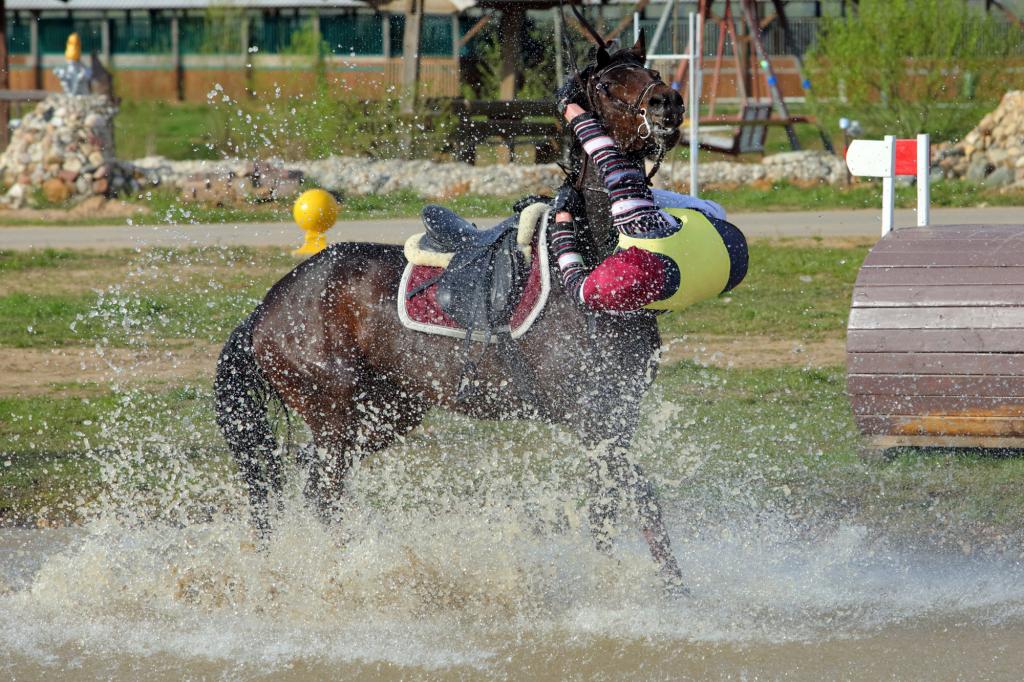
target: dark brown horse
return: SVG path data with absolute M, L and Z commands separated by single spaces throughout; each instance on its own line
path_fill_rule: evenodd
M 215 380 L 218 423 L 247 481 L 256 525 L 266 531 L 269 496 L 281 489 L 283 460 L 267 419 L 267 401 L 274 394 L 305 420 L 313 435 L 306 494 L 326 511 L 339 498 L 353 459 L 388 447 L 419 424 L 430 407 L 438 406 L 479 418 L 500 419 L 537 418 L 575 430 L 589 454 L 590 522 L 599 544 L 607 547 L 607 528 L 622 497 L 638 510 L 642 531 L 662 571 L 673 580 L 679 576 L 655 492 L 641 469 L 626 456 L 638 422 L 640 401 L 654 380 L 660 339 L 654 317 L 645 313 L 623 316 L 602 315 L 584 309 L 554 284 L 544 313 L 518 342 L 527 375 L 535 378 L 528 391 L 518 390 L 495 350 L 488 349 L 476 369 L 481 389 L 468 398 L 456 399 L 463 359 L 461 340 L 404 329 L 397 314 L 397 295 L 405 261 L 401 247 L 364 243 L 336 244 L 299 265 L 274 285 L 254 312 L 232 333 L 220 356 Z M 635 46 L 611 54 L 599 47 L 595 61 L 580 74 L 591 106 L 622 150 L 640 160 L 676 143 L 683 112 L 681 98 L 654 73 L 644 68 L 645 50 L 642 36 Z M 584 189 L 589 227 L 580 236 L 592 266 L 611 253 L 615 240 L 607 196 L 577 145 L 572 150 L 579 186 Z M 552 281 L 559 282 L 556 266 L 552 263 Z

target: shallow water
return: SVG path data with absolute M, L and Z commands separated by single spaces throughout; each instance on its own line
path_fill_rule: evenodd
M 905 546 L 821 501 L 828 471 L 795 471 L 793 454 L 847 437 L 839 419 L 802 441 L 796 436 L 812 429 L 805 405 L 768 405 L 728 426 L 744 432 L 744 451 L 722 458 L 721 422 L 705 422 L 695 402 L 675 404 L 656 389 L 634 451 L 665 493 L 669 527 L 692 598 L 667 597 L 637 531 L 625 526 L 610 557 L 595 551 L 582 510 L 578 444 L 570 436 L 530 424 L 485 424 L 455 417 L 434 417 L 405 443 L 366 463 L 350 482 L 343 522 L 326 528 L 305 511 L 295 470 L 290 472 L 288 497 L 270 544 L 259 549 L 252 540 L 241 490 L 217 455 L 221 440 L 212 430 L 206 382 L 188 405 L 116 383 L 123 367 L 111 367 L 118 402 L 80 456 L 101 465 L 103 484 L 80 510 L 85 525 L 68 529 L 0 529 L 0 679 L 161 679 L 490 678 L 535 679 L 1020 679 L 1024 666 L 1024 566 L 1009 559 L 969 558 Z M 100 298 L 96 316 L 144 347 L 146 320 L 132 318 L 134 295 L 128 286 Z M 139 271 L 159 282 L 167 277 L 157 256 L 144 256 Z M 698 378 L 697 391 L 713 391 L 727 380 L 714 374 Z M 814 484 L 791 491 L 786 474 Z
M 664 595 L 643 547 L 623 537 L 611 558 L 596 552 L 580 529 L 528 526 L 525 515 L 483 507 L 396 515 L 355 509 L 343 530 L 324 528 L 298 508 L 287 512 L 276 537 L 263 551 L 253 547 L 246 525 L 229 517 L 184 527 L 97 520 L 82 528 L 58 530 L 4 530 L 0 536 L 0 611 L 0 672 L 17 679 L 65 676 L 124 679 L 238 678 L 321 679 L 325 677 L 670 678 L 1018 679 L 1024 661 L 1024 569 L 1008 562 L 884 552 L 860 528 L 846 525 L 815 541 L 785 537 L 785 529 L 762 525 L 678 544 L 677 553 L 695 595 L 688 599 Z

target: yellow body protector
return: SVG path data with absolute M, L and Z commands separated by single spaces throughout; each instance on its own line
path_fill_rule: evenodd
M 618 247 L 623 250 L 634 247 L 666 256 L 676 263 L 680 276 L 680 283 L 675 292 L 669 297 L 647 304 L 645 308 L 659 310 L 679 310 L 698 302 L 717 296 L 725 290 L 730 278 L 731 261 L 729 253 L 720 233 L 705 215 L 695 209 L 665 208 L 665 212 L 677 218 L 681 227 L 669 236 L 654 238 L 646 238 L 619 234 Z

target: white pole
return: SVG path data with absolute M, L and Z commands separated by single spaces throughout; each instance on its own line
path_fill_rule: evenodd
M 886 172 L 882 179 L 883 192 L 882 197 L 882 221 L 881 236 L 883 237 L 892 231 L 894 223 L 894 186 L 895 164 L 895 136 L 889 135 L 884 136 L 886 161 Z
M 688 60 L 689 74 L 689 106 L 690 128 L 689 135 L 690 143 L 689 147 L 690 155 L 690 193 L 694 198 L 698 197 L 698 166 L 699 144 L 698 136 L 699 102 L 698 74 L 697 67 L 698 58 L 697 51 L 698 47 L 697 34 L 697 15 L 690 12 L 688 16 L 689 38 Z
M 663 12 L 656 27 L 655 32 L 649 45 L 648 54 L 658 54 L 658 47 L 666 25 L 671 15 L 672 2 L 665 2 Z M 646 62 L 648 68 L 651 64 L 651 60 L 648 58 Z
M 917 140 L 917 227 L 929 226 L 930 182 L 930 136 L 926 134 L 918 134 Z
M 640 27 L 639 29 L 640 17 L 640 12 L 634 12 L 633 17 L 633 39 L 634 45 L 639 37 Z

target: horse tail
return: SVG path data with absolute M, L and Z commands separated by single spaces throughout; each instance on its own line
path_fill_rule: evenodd
M 252 346 L 253 329 L 257 318 L 255 311 L 231 333 L 219 356 L 214 384 L 216 420 L 231 453 L 239 466 L 248 490 L 253 522 L 260 534 L 265 536 L 270 530 L 268 498 L 272 492 L 279 493 L 282 487 L 283 454 L 279 447 L 268 416 L 268 409 L 272 400 L 279 400 L 279 396 L 263 375 L 256 361 Z

